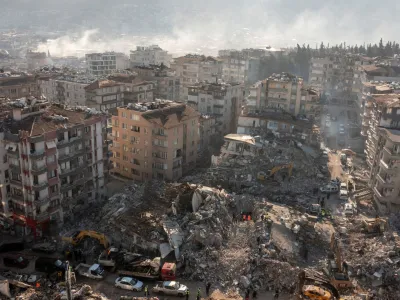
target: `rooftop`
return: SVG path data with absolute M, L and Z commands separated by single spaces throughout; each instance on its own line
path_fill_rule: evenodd
M 184 121 L 196 117 L 200 117 L 200 113 L 199 113 L 188 105 L 167 100 L 161 100 L 157 99 L 155 102 L 147 103 L 142 103 L 132 104 L 132 103 L 122 109 L 135 110 L 141 114 L 143 118 L 152 123 L 154 123 L 165 128 L 171 128 Z
M 46 132 L 54 131 L 58 129 L 64 129 L 75 126 L 79 124 L 83 124 L 86 120 L 97 117 L 104 114 L 93 110 L 82 107 L 64 108 L 58 105 L 52 105 L 45 110 L 42 114 L 25 118 L 19 121 L 14 120 L 10 117 L 3 120 L 6 130 L 14 134 L 18 134 L 20 130 L 27 131 L 29 136 L 35 136 L 40 135 Z
M 85 87 L 85 90 L 91 91 L 94 90 L 101 88 L 119 86 L 123 84 L 116 82 L 112 80 L 96 80 L 96 81 Z
M 237 86 L 241 84 L 239 83 L 202 83 L 204 82 L 196 84 L 189 86 L 189 88 L 200 89 L 198 90 L 209 91 L 224 91 L 228 88 L 233 86 Z
M 194 54 L 187 54 L 187 55 L 180 57 L 174 59 L 175 62 L 185 63 L 186 62 L 216 62 L 221 60 L 211 56 L 207 56 Z
M 268 79 L 269 80 L 275 81 L 288 82 L 292 81 L 293 82 L 297 82 L 300 78 L 289 73 L 282 72 L 284 73 L 279 73 L 277 74 L 275 73 L 271 75 Z
M 382 133 L 387 136 L 390 140 L 396 143 L 400 143 L 400 130 L 390 129 L 380 127 L 379 129 L 381 133 Z
M 378 103 L 387 105 L 388 106 L 399 105 L 400 103 L 400 95 L 398 94 L 372 94 L 373 99 Z
M 267 110 L 256 112 L 243 112 L 240 117 L 249 117 L 265 119 L 273 121 L 278 121 L 295 125 L 300 127 L 312 129 L 312 124 L 310 121 L 306 120 L 302 120 L 297 118 L 291 114 L 287 112 L 276 109 L 269 109 Z

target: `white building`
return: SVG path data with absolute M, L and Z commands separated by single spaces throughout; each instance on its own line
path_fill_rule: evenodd
M 168 54 L 168 51 L 162 49 L 157 45 L 152 45 L 148 47 L 141 46 L 137 46 L 136 50 L 131 52 L 130 56 L 131 66 L 141 66 L 158 65 L 163 64 L 168 67 L 169 67 L 172 59 L 172 55 Z
M 67 76 L 63 75 L 55 78 L 44 78 L 39 80 L 40 88 L 42 93 L 50 102 L 71 105 L 78 105 L 82 106 L 86 105 L 85 87 L 94 82 L 96 79 L 85 76 Z
M 108 75 L 114 73 L 117 69 L 117 53 L 113 52 L 107 52 L 103 53 L 96 53 L 86 54 L 86 66 L 88 74 L 97 76 L 101 76 Z

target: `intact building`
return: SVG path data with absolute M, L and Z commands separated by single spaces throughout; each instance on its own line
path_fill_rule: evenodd
M 125 74 L 115 74 L 108 77 L 109 79 L 118 84 L 120 84 L 124 91 L 124 95 L 123 95 L 125 106 L 129 103 L 146 102 L 152 102 L 154 98 L 155 83 L 152 81 L 147 81 L 137 76 Z
M 192 85 L 187 88 L 187 103 L 196 110 L 202 114 L 210 115 L 216 117 L 216 131 L 221 137 L 232 132 L 236 132 L 237 121 L 243 102 L 243 85 L 239 84 L 228 84 L 204 83 L 202 84 Z
M 96 110 L 101 111 L 107 112 L 109 109 L 118 107 L 123 106 L 124 102 L 123 96 L 124 94 L 124 88 L 123 84 L 110 80 L 97 80 L 84 88 L 86 97 L 86 105 L 91 108 L 95 108 Z
M 77 205 L 90 203 L 104 196 L 103 153 L 103 127 L 105 120 L 105 115 L 74 109 L 64 109 L 58 105 L 49 106 L 47 100 L 30 98 L 20 100 L 10 103 L 12 117 L 4 118 L 1 123 L 0 137 L 2 137 L 0 152 L 6 154 L 1 160 L 0 189 L 1 200 L 0 219 L 9 226 L 13 227 L 18 235 L 27 235 L 40 236 L 54 225 L 62 224 L 64 217 L 71 212 L 72 208 Z
M 32 75 L 27 75 L 23 73 L 19 74 L 5 73 L 0 73 L 0 97 L 4 97 L 8 98 L 12 100 L 18 99 L 24 97 L 32 96 L 35 97 L 40 97 L 41 94 L 39 84 L 36 77 Z
M 86 65 L 87 73 L 91 75 L 99 76 L 103 76 L 111 74 L 117 71 L 117 54 L 114 52 L 106 52 L 104 53 L 93 53 L 85 55 L 86 61 Z
M 148 47 L 141 46 L 137 46 L 136 51 L 131 51 L 130 55 L 131 67 L 139 66 L 160 65 L 162 64 L 169 67 L 172 59 L 172 55 L 168 54 L 168 51 L 162 49 L 157 45 L 152 45 Z
M 112 173 L 128 178 L 141 181 L 154 179 L 167 180 L 177 180 L 186 172 L 196 167 L 197 151 L 199 136 L 199 122 L 200 114 L 187 105 L 165 100 L 159 100 L 154 103 L 139 103 L 117 108 L 117 112 L 112 117 L 112 134 L 113 144 L 111 148 L 113 153 L 112 161 L 113 165 Z

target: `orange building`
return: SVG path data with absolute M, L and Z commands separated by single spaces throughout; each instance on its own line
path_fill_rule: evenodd
M 167 100 L 156 100 L 155 102 L 147 103 L 130 104 L 125 107 L 118 107 L 112 118 L 112 137 L 113 143 L 111 149 L 113 153 L 112 161 L 113 165 L 112 173 L 128 178 L 141 181 L 153 179 L 177 180 L 186 172 L 195 168 L 199 138 L 199 122 L 200 114 L 192 108 L 186 105 Z

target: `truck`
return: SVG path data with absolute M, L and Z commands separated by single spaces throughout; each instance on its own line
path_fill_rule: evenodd
M 176 280 L 176 264 L 167 262 L 162 265 L 162 269 L 161 266 L 160 257 L 152 259 L 148 259 L 135 263 L 135 262 L 123 265 L 123 270 L 117 270 L 120 277 L 126 276 L 139 278 L 151 280 L 157 280 L 160 278 L 164 280 Z
M 91 265 L 80 263 L 75 269 L 75 270 L 79 275 L 94 279 L 98 279 L 99 280 L 103 279 L 105 274 L 104 269 L 100 264 L 95 264 Z

